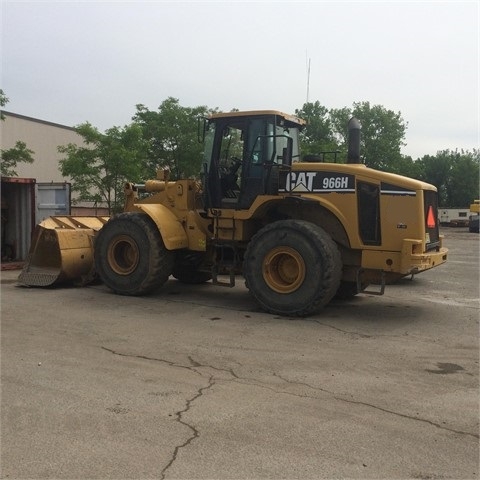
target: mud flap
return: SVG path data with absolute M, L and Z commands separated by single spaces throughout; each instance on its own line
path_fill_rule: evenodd
M 371 284 L 369 282 L 364 289 L 363 273 L 365 272 L 361 269 L 357 271 L 357 275 L 356 279 L 357 289 L 358 293 L 362 293 L 372 295 L 376 295 L 381 296 L 384 294 L 386 282 L 385 276 L 385 272 L 383 271 L 380 272 L 380 280 L 374 284 L 379 285 L 379 290 L 367 290 Z

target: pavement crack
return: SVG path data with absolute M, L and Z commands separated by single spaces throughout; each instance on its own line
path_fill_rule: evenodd
M 184 416 L 191 408 L 193 403 L 207 391 L 215 385 L 215 379 L 213 375 L 208 375 L 208 384 L 198 389 L 196 393 L 191 398 L 187 399 L 184 408 L 174 413 L 175 417 L 175 421 L 186 427 L 191 431 L 191 435 L 182 443 L 175 447 L 171 458 L 160 473 L 161 480 L 164 480 L 167 471 L 173 464 L 176 460 L 181 449 L 186 447 L 191 444 L 194 440 L 200 436 L 198 429 L 193 425 L 184 420 Z M 132 354 L 124 353 L 102 346 L 102 349 L 115 355 L 122 357 L 127 357 L 162 363 L 172 367 L 185 369 L 195 373 L 203 377 L 207 377 L 196 369 L 201 368 L 209 368 L 218 371 L 223 371 L 231 374 L 234 378 L 238 378 L 232 369 L 221 368 L 208 365 L 204 365 L 195 360 L 191 355 L 187 357 L 191 365 L 186 365 L 159 358 L 136 354 Z
M 479 434 L 468 432 L 447 427 L 438 423 L 422 418 L 411 415 L 405 414 L 380 407 L 376 405 L 370 404 L 366 402 L 351 400 L 335 396 L 335 399 L 340 400 L 347 403 L 361 405 L 372 408 L 390 414 L 395 415 L 400 417 L 417 421 L 425 423 L 440 429 L 444 430 L 461 435 L 469 436 L 477 439 L 479 438 Z
M 175 420 L 186 427 L 191 431 L 191 435 L 181 444 L 176 446 L 174 450 L 171 458 L 161 472 L 161 479 L 164 480 L 167 471 L 173 464 L 176 460 L 181 449 L 186 447 L 191 444 L 194 440 L 200 436 L 198 429 L 193 425 L 184 420 L 184 415 L 191 409 L 193 402 L 203 395 L 205 391 L 210 389 L 215 385 L 214 376 L 209 376 L 207 385 L 199 389 L 191 398 L 186 400 L 185 407 L 181 410 L 175 412 Z
M 331 391 L 320 387 L 316 387 L 312 385 L 305 382 L 296 381 L 290 380 L 286 378 L 275 372 L 273 372 L 273 376 L 277 377 L 278 378 L 284 382 L 293 385 L 302 386 L 307 387 L 311 389 L 316 391 L 320 391 L 335 396 L 334 392 Z
M 361 338 L 372 338 L 373 336 L 374 335 L 365 334 L 353 331 L 350 331 L 342 329 L 332 325 L 315 320 L 315 324 L 316 323 L 323 326 L 328 327 L 332 329 L 340 332 L 344 334 L 357 336 Z
M 187 357 L 191 365 L 186 365 L 179 363 L 160 358 L 145 356 L 146 355 L 132 354 L 119 352 L 109 348 L 103 346 L 100 348 L 115 355 L 123 357 L 137 358 L 139 359 L 163 363 L 170 366 L 178 368 L 182 368 L 193 372 L 201 376 L 205 376 L 200 372 L 195 369 L 202 368 L 208 368 L 217 371 L 221 372 L 225 372 L 231 375 L 234 379 L 239 379 L 236 373 L 230 368 L 225 368 L 217 367 L 207 364 L 202 364 L 197 361 L 191 356 Z
M 322 326 L 330 328 L 343 334 L 361 338 L 401 338 L 406 336 L 410 336 L 408 332 L 405 332 L 401 334 L 377 334 L 379 333 L 371 334 L 367 334 L 355 331 L 350 330 L 342 329 L 338 327 L 318 320 L 314 320 L 315 323 Z
M 201 368 L 207 368 L 220 372 L 225 372 L 229 374 L 235 379 L 240 379 L 240 377 L 236 374 L 232 368 L 228 368 L 216 367 L 212 365 L 208 364 L 202 364 L 195 360 L 190 356 L 186 357 L 188 358 L 192 366 L 192 367 Z
M 115 355 L 123 357 L 136 358 L 156 362 L 163 363 L 170 366 L 178 368 L 182 368 L 193 372 L 202 376 L 204 376 L 194 368 L 196 366 L 189 357 L 190 362 L 191 360 L 191 365 L 186 365 L 159 358 L 136 354 L 131 354 L 119 352 L 109 348 L 103 346 L 100 348 Z
M 289 384 L 307 387 L 316 391 L 320 391 L 332 395 L 336 400 L 351 404 L 363 405 L 383 412 L 404 418 L 421 422 L 426 423 L 437 428 L 461 435 L 470 436 L 479 439 L 479 434 L 468 432 L 447 427 L 438 423 L 425 419 L 411 415 L 406 414 L 387 409 L 373 404 L 356 400 L 350 400 L 340 396 L 334 392 L 319 387 L 315 387 L 310 384 L 303 382 L 288 380 L 275 372 L 272 374 L 285 382 Z
M 240 381 L 241 383 L 248 384 L 273 391 L 277 393 L 307 398 L 313 398 L 306 393 L 302 394 L 295 392 L 290 392 L 276 388 L 263 382 L 252 379 L 240 377 L 230 368 L 223 368 L 200 363 L 191 356 L 187 357 L 191 365 L 184 365 L 162 359 L 140 355 L 120 353 L 105 347 L 101 348 L 105 350 L 117 355 L 127 357 L 131 357 L 153 361 L 161 362 L 174 367 L 186 369 L 192 371 L 201 376 L 206 376 L 197 370 L 199 368 L 207 368 L 216 371 L 229 373 L 235 381 Z M 480 435 L 448 427 L 430 420 L 387 409 L 380 406 L 357 400 L 348 399 L 332 391 L 303 382 L 288 379 L 273 371 L 273 375 L 289 385 L 305 387 L 314 391 L 321 392 L 330 395 L 338 401 L 351 404 L 362 405 L 392 415 L 428 424 L 442 430 L 461 435 L 468 436 L 478 439 Z M 200 389 L 192 398 L 187 401 L 186 408 L 176 413 L 176 420 L 187 427 L 192 431 L 192 435 L 182 444 L 175 448 L 172 459 L 162 471 L 162 479 L 165 479 L 164 474 L 176 459 L 180 449 L 186 447 L 200 435 L 194 427 L 183 420 L 182 415 L 189 410 L 192 402 L 202 395 L 204 391 L 212 387 L 215 383 L 213 374 L 211 375 L 207 386 Z M 342 332 L 350 334 L 353 332 Z

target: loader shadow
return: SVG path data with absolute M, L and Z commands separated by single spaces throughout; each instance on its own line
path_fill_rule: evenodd
M 315 323 L 321 323 L 325 321 L 340 323 L 346 322 L 383 329 L 404 327 L 424 321 L 428 314 L 428 306 L 408 302 L 409 293 L 404 293 L 397 298 L 363 294 L 347 299 L 334 299 L 324 308 L 317 313 L 308 317 L 282 316 L 265 312 L 257 303 L 241 279 L 233 289 L 208 283 L 197 285 L 186 285 L 172 278 L 160 290 L 152 295 L 151 299 L 173 302 L 182 305 L 194 305 L 240 312 L 246 312 L 261 316 L 263 320 L 267 319 L 276 320 Z
M 234 287 L 215 285 L 210 281 L 202 284 L 191 285 L 180 282 L 171 277 L 161 289 L 153 294 L 156 299 L 161 297 L 164 301 L 168 296 L 168 301 L 183 304 L 198 305 L 208 307 L 220 308 L 235 311 L 258 312 L 263 312 L 244 285 L 243 280 L 237 280 Z
M 180 308 L 191 306 L 198 306 L 212 309 L 212 316 L 216 318 L 215 310 L 226 310 L 232 312 L 242 312 L 252 315 L 252 318 L 260 318 L 264 321 L 281 321 L 317 323 L 329 322 L 333 325 L 342 325 L 347 323 L 382 329 L 403 327 L 414 323 L 424 322 L 431 313 L 431 306 L 411 302 L 411 288 L 419 286 L 405 278 L 396 284 L 387 286 L 388 295 L 378 296 L 363 293 L 348 299 L 334 299 L 325 307 L 317 313 L 306 317 L 290 316 L 283 316 L 266 312 L 261 308 L 246 287 L 243 278 L 237 276 L 236 285 L 232 288 L 213 284 L 209 282 L 193 285 L 182 283 L 172 277 L 158 290 L 148 295 L 136 298 L 147 304 L 152 304 L 166 301 L 175 304 Z M 19 284 L 13 278 L 10 283 L 17 283 L 16 287 L 35 290 L 40 289 L 48 291 L 77 289 L 81 286 L 72 282 L 54 286 L 38 287 L 26 287 Z M 100 294 L 116 296 L 110 289 L 99 281 L 94 281 L 83 288 L 91 288 Z M 229 320 L 224 314 L 223 319 Z M 225 278 L 224 283 L 229 279 Z M 125 299 L 130 298 L 121 296 Z

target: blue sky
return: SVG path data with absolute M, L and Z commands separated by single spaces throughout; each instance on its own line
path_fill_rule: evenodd
M 101 129 L 128 124 L 139 102 L 154 110 L 169 96 L 178 98 L 182 106 L 205 105 L 222 109 L 276 109 L 294 113 L 307 99 L 307 62 L 310 66 L 308 99 L 330 108 L 350 107 L 356 101 L 368 101 L 400 113 L 408 125 L 403 153 L 416 158 L 445 149 L 471 149 L 479 147 L 479 3 L 475 1 L 348 2 L 300 1 L 277 2 L 235 1 L 212 2 L 14 1 L 1 0 L 1 86 L 10 101 L 5 108 L 9 111 L 71 126 L 88 121 Z

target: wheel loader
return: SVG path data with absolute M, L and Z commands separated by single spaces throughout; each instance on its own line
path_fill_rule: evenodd
M 243 275 L 247 287 L 260 306 L 268 312 L 289 316 L 305 316 L 317 312 L 335 297 L 349 297 L 362 292 L 382 294 L 386 285 L 406 276 L 412 276 L 440 265 L 447 260 L 448 250 L 443 247 L 437 217 L 437 192 L 435 186 L 416 180 L 368 168 L 360 160 L 360 122 L 353 117 L 349 123 L 349 139 L 346 163 L 326 162 L 324 156 L 300 156 L 299 133 L 306 123 L 302 119 L 277 111 L 249 111 L 213 114 L 199 123 L 199 134 L 205 145 L 201 181 L 193 179 L 170 180 L 168 170 L 158 171 L 157 178 L 141 184 L 126 183 L 125 212 L 111 217 L 51 217 L 40 224 L 34 233 L 29 256 L 18 282 L 31 286 L 49 286 L 72 280 L 85 285 L 97 277 L 115 293 L 123 295 L 144 295 L 158 289 L 172 276 L 180 282 L 195 284 L 206 282 L 234 287 L 237 276 Z

